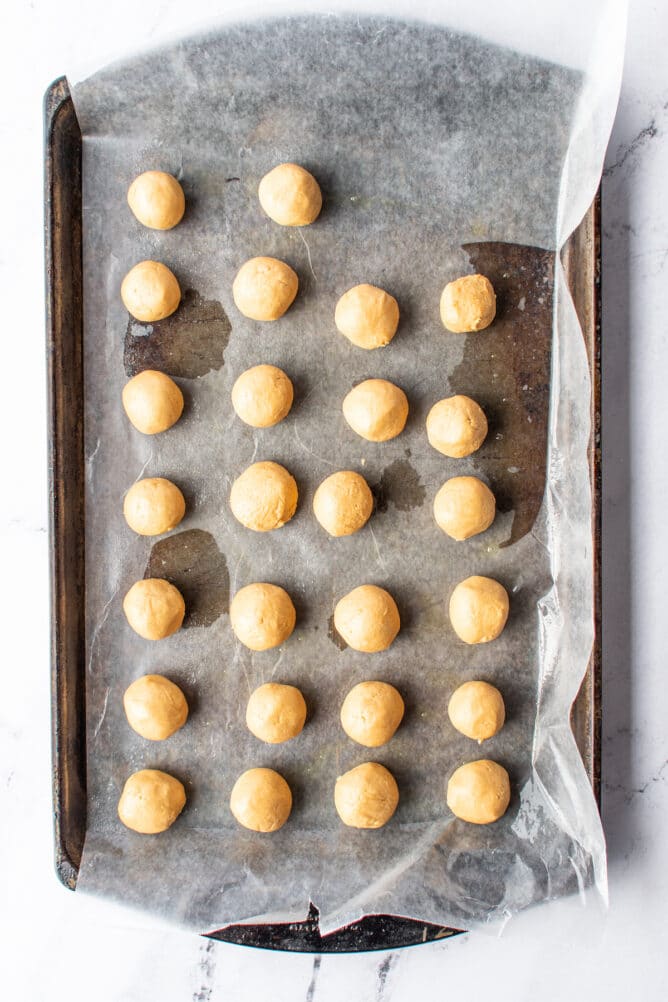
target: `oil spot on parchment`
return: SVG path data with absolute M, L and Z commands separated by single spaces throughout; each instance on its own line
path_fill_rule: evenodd
M 124 365 L 127 376 L 131 377 L 146 369 L 156 369 L 177 377 L 193 379 L 206 375 L 210 371 L 220 369 L 224 364 L 224 357 L 231 331 L 231 324 L 221 304 L 214 300 L 205 300 L 195 290 L 187 290 L 176 312 L 164 320 L 146 325 L 129 316 L 124 345 Z
M 225 557 L 220 551 L 212 535 L 202 530 L 192 529 L 168 536 L 155 543 L 151 550 L 144 577 L 159 577 L 167 579 L 181 591 L 187 608 L 183 627 L 208 627 L 229 610 L 229 575 Z
M 383 470 L 379 484 L 372 486 L 377 512 L 382 513 L 386 511 L 390 502 L 398 511 L 409 511 L 422 505 L 426 496 L 426 487 L 422 484 L 418 473 L 407 459 L 397 459 Z
M 334 615 L 332 614 L 328 620 L 328 631 L 327 633 L 328 637 L 340 651 L 347 650 L 347 645 L 334 626 Z
M 467 394 L 480 403 L 488 418 L 489 434 L 477 456 L 495 493 L 499 511 L 514 511 L 510 540 L 501 545 L 509 545 L 525 536 L 532 528 L 541 505 L 545 487 L 552 333 L 554 254 L 538 248 L 497 242 L 483 242 L 464 245 L 473 269 L 489 277 L 497 294 L 497 319 L 485 332 L 465 336 L 463 359 L 450 376 L 451 392 Z

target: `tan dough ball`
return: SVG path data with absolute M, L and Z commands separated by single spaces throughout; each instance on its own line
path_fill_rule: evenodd
M 404 702 L 399 692 L 390 684 L 377 681 L 367 681 L 354 686 L 347 695 L 342 705 L 340 716 L 342 726 L 349 738 L 366 747 L 377 747 L 385 744 L 390 740 L 399 726 L 404 714 Z
M 121 285 L 121 298 L 128 312 L 137 320 L 148 323 L 163 320 L 175 312 L 180 303 L 181 293 L 178 281 L 170 269 L 160 262 L 150 260 L 140 262 L 127 273 Z
M 440 488 L 435 497 L 433 508 L 435 520 L 442 531 L 455 540 L 461 541 L 483 532 L 490 527 L 495 518 L 496 506 L 494 494 L 480 479 L 470 476 L 452 477 Z
M 188 707 L 184 694 L 178 686 L 163 676 L 155 674 L 148 674 L 137 679 L 126 689 L 123 700 L 126 716 L 132 729 L 145 739 L 159 741 L 168 738 L 185 724 L 188 716 Z
M 364 439 L 374 442 L 384 442 L 396 437 L 403 431 L 408 415 L 409 407 L 405 392 L 389 381 L 381 379 L 368 379 L 354 387 L 346 396 L 343 402 L 343 413 L 346 421 L 353 430 Z
M 463 333 L 483 330 L 491 324 L 496 315 L 496 296 L 491 282 L 483 275 L 476 274 L 462 277 L 447 284 L 442 293 L 440 303 L 440 314 L 443 325 L 448 330 L 455 333 Z
M 132 485 L 125 496 L 123 510 L 126 521 L 130 528 L 140 535 L 153 536 L 171 531 L 180 523 L 185 513 L 185 500 L 179 488 L 166 478 L 146 478 Z
M 272 257 L 258 257 L 248 260 L 238 271 L 233 284 L 233 296 L 236 306 L 243 315 L 251 319 L 261 321 L 274 321 L 281 317 L 293 303 L 298 290 L 298 277 L 291 267 L 285 263 Z
M 452 593 L 449 604 L 449 614 L 453 628 L 459 637 L 468 644 L 486 643 L 495 640 L 505 628 L 509 610 L 509 599 L 505 588 L 499 583 L 491 578 L 480 576 L 471 576 L 458 584 Z
M 145 434 L 157 434 L 170 428 L 180 419 L 184 405 L 183 394 L 177 385 L 167 374 L 154 370 L 144 370 L 129 380 L 122 392 L 123 407 L 129 420 L 137 430 Z
M 291 598 L 284 589 L 276 585 L 265 583 L 254 583 L 241 588 L 235 595 L 230 605 L 230 623 L 237 638 L 248 648 L 255 651 L 261 651 L 280 646 L 293 632 L 296 621 L 296 613 Z
M 165 638 L 175 633 L 181 627 L 185 613 L 185 605 L 182 595 L 176 587 L 164 579 L 150 578 L 137 581 L 127 593 L 123 601 L 123 608 L 128 622 L 134 631 L 145 639 L 156 640 Z
M 185 196 L 180 183 L 170 174 L 160 171 L 146 171 L 137 177 L 130 186 L 126 197 L 131 210 L 139 222 L 147 227 L 158 230 L 168 230 L 176 226 L 182 219 L 185 209 Z
M 496 687 L 483 681 L 470 681 L 459 686 L 451 696 L 448 706 L 448 715 L 453 726 L 462 734 L 480 743 L 492 737 L 500 731 L 505 721 L 505 708 L 502 695 Z
M 313 223 L 320 213 L 322 205 L 322 196 L 320 188 L 314 177 L 302 167 L 292 163 L 283 163 L 274 168 L 262 178 L 258 191 L 259 201 L 264 212 L 275 222 L 284 226 L 305 226 Z
M 266 683 L 255 690 L 249 700 L 246 713 L 246 723 L 252 734 L 262 741 L 272 744 L 282 743 L 296 737 L 304 727 L 307 711 L 305 700 L 299 689 L 291 685 L 272 683 Z
M 253 831 L 265 833 L 276 831 L 282 827 L 288 819 L 292 808 L 292 795 L 289 785 L 279 773 L 267 768 L 254 768 L 246 771 L 238 778 L 233 788 L 230 799 L 230 808 L 235 818 L 242 826 Z
M 351 535 L 363 527 L 371 515 L 373 508 L 373 496 L 365 478 L 353 471 L 340 471 L 329 476 L 318 486 L 313 499 L 313 508 L 316 519 L 331 536 L 336 537 Z
M 451 458 L 463 458 L 478 450 L 487 436 L 488 426 L 485 414 L 475 401 L 464 395 L 456 395 L 437 402 L 431 409 L 426 421 L 427 436 L 430 444 L 439 452 Z
M 339 331 L 352 343 L 358 347 L 369 350 L 387 345 L 395 335 L 399 321 L 399 307 L 395 298 L 380 288 L 365 283 L 349 289 L 339 300 L 335 310 L 335 324 Z
M 235 518 L 247 528 L 260 532 L 265 532 L 280 528 L 292 518 L 296 511 L 298 496 L 297 484 L 291 474 L 279 464 L 269 461 L 262 461 L 251 465 L 236 479 L 232 487 L 230 497 L 230 505 Z
M 125 783 L 118 806 L 118 815 L 121 821 L 127 828 L 142 834 L 156 834 L 167 830 L 175 821 L 185 806 L 186 800 L 184 785 L 173 776 L 158 770 L 146 769 L 133 773 Z
M 334 626 L 343 639 L 352 649 L 363 652 L 378 652 L 387 649 L 393 642 L 400 629 L 400 617 L 395 601 L 387 591 L 374 585 L 362 585 L 351 591 L 337 603 L 334 614 Z
M 399 801 L 399 792 L 397 784 L 391 772 L 378 763 L 370 762 L 359 765 L 338 778 L 335 785 L 335 806 L 340 818 L 347 826 L 362 829 L 378 829 L 388 822 L 395 812 Z
M 447 804 L 451 811 L 460 819 L 475 824 L 487 824 L 495 822 L 503 816 L 510 802 L 510 785 L 508 773 L 503 767 L 494 761 L 484 759 L 467 763 L 456 770 L 450 778 L 447 788 Z
M 285 418 L 291 409 L 294 395 L 292 382 L 282 370 L 272 365 L 262 364 L 248 369 L 239 376 L 232 389 L 232 403 L 237 416 L 248 425 L 258 428 L 262 428 L 274 426 Z

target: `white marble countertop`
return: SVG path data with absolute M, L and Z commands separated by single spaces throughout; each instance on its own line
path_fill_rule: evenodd
M 149 45 L 159 26 L 182 32 L 217 6 L 194 0 L 184 10 L 174 2 L 121 0 L 104 8 L 71 0 L 10 0 L 0 43 L 6 84 L 1 117 L 4 237 L 0 257 L 3 296 L 2 477 L 0 524 L 4 569 L 1 580 L 3 619 L 2 695 L 0 703 L 0 841 L 4 873 L 0 906 L 3 997 L 12 1002 L 95 998 L 96 1002 L 244 1000 L 271 996 L 274 1002 L 350 1000 L 467 999 L 493 994 L 498 1000 L 662 1000 L 668 997 L 665 925 L 668 867 L 665 845 L 668 813 L 668 687 L 665 683 L 665 634 L 660 599 L 666 552 L 653 536 L 662 520 L 668 488 L 663 425 L 668 418 L 663 303 L 668 255 L 668 82 L 664 44 L 668 34 L 668 5 L 648 0 L 632 2 L 622 94 L 603 179 L 604 507 L 604 627 L 603 814 L 609 849 L 610 907 L 607 914 L 567 901 L 520 915 L 501 938 L 466 934 L 448 942 L 391 953 L 319 958 L 266 953 L 218 944 L 151 924 L 149 920 L 101 902 L 67 892 L 57 883 L 52 867 L 49 749 L 48 629 L 42 261 L 42 170 L 41 97 L 49 81 L 81 63 L 82 48 L 100 66 L 111 52 Z

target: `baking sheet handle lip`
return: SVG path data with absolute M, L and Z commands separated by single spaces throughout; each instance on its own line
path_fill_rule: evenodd
M 81 245 L 81 136 L 66 78 L 61 76 L 48 87 L 43 98 L 44 151 L 44 205 L 48 471 L 48 516 L 50 600 L 50 639 L 52 779 L 55 871 L 63 886 L 75 890 L 85 829 L 85 732 L 84 728 L 85 646 L 82 603 L 71 600 L 84 595 L 83 533 L 79 531 L 79 541 L 68 538 L 67 521 L 71 514 L 72 495 L 80 488 L 80 464 L 83 453 L 82 399 L 73 399 L 72 386 L 65 387 L 68 350 L 79 359 L 82 349 L 82 302 L 77 300 L 82 274 Z M 79 476 L 68 476 L 68 455 Z M 62 219 L 63 208 L 74 211 L 76 218 Z M 83 496 L 80 491 L 77 515 L 83 516 Z M 64 186 L 63 169 L 72 175 Z M 68 257 L 72 273 L 65 274 Z M 80 374 L 70 372 L 70 378 L 79 379 Z M 63 246 L 69 240 L 69 256 Z M 62 292 L 69 289 L 71 301 Z
M 440 925 L 399 915 L 374 913 L 365 914 L 362 918 L 325 935 L 321 935 L 318 910 L 311 902 L 306 918 L 300 922 L 253 925 L 234 924 L 202 934 L 206 938 L 241 947 L 302 954 L 345 954 L 390 951 L 431 944 L 465 934 L 467 930 Z

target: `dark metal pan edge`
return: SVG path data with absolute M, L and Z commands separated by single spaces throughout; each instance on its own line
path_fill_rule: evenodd
M 48 88 L 44 101 L 45 185 L 45 255 L 49 510 L 48 514 L 51 621 L 52 773 L 56 871 L 66 887 L 75 888 L 85 832 L 86 793 L 85 716 L 84 554 L 83 405 L 81 211 L 81 136 L 66 80 L 61 77 Z

